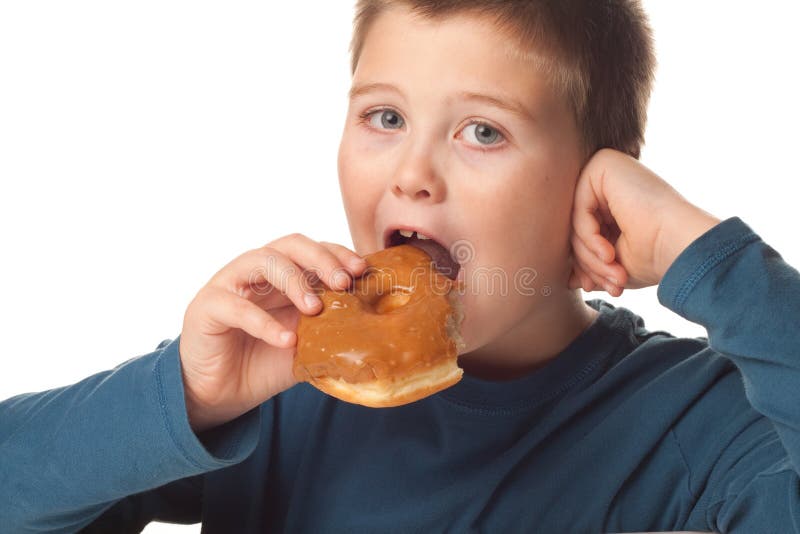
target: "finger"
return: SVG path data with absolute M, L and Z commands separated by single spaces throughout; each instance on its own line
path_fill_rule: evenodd
M 578 289 L 580 288 L 586 290 L 584 286 L 587 286 L 586 281 L 590 280 L 588 277 L 580 267 L 576 259 L 573 256 L 572 261 L 572 271 L 569 278 L 568 285 L 568 289 Z
M 589 249 L 603 261 L 610 262 L 614 260 L 615 252 L 613 245 L 606 240 L 602 235 L 599 217 L 601 213 L 606 212 L 605 219 L 612 218 L 602 193 L 602 176 L 596 179 L 600 185 L 595 189 L 591 175 L 578 180 L 574 197 L 574 204 L 572 218 L 572 224 L 575 232 L 582 239 Z
M 328 248 L 302 234 L 291 234 L 273 242 L 270 246 L 284 253 L 287 257 L 300 266 L 306 271 L 310 271 L 329 287 L 333 289 L 346 289 L 353 280 L 345 264 Z
M 351 273 L 355 276 L 360 275 L 367 266 L 367 262 L 361 257 L 353 251 L 339 244 L 322 241 L 320 241 L 320 244 L 325 247 L 338 258 L 340 262 L 348 267 Z
M 296 334 L 286 328 L 266 311 L 244 297 L 218 287 L 209 286 L 203 290 L 204 294 L 203 303 L 200 308 L 201 312 L 205 315 L 212 330 L 209 334 L 223 333 L 232 328 L 239 328 L 256 339 L 260 339 L 273 346 L 286 348 L 293 346 L 296 342 Z
M 574 271 L 577 278 L 579 282 L 580 286 L 585 292 L 591 292 L 594 288 L 594 284 L 591 279 L 580 266 L 576 260 L 573 266 Z
M 268 309 L 293 304 L 287 295 L 282 293 L 267 280 L 266 271 L 266 255 L 259 251 L 262 249 L 255 249 L 244 252 L 230 261 L 213 275 L 209 280 L 206 285 L 210 287 L 220 287 L 253 301 L 264 309 Z
M 621 293 L 621 288 L 594 272 L 584 264 L 580 264 L 580 267 L 585 275 L 591 280 L 592 290 L 603 290 L 613 296 L 619 296 Z
M 575 258 L 573 268 L 580 282 L 580 286 L 585 292 L 589 292 L 595 289 L 595 284 L 586 272 L 577 259 Z
M 601 260 L 592 252 L 578 235 L 573 233 L 571 237 L 571 241 L 573 252 L 576 258 L 581 261 L 583 265 L 589 271 L 597 275 L 606 281 L 618 286 L 622 285 L 626 274 L 624 268 L 616 262 L 610 263 L 606 263 Z
M 301 311 L 307 314 L 314 314 L 320 311 L 322 304 L 298 266 L 281 252 L 273 248 L 266 246 L 245 252 L 220 271 L 210 284 L 225 289 L 249 300 L 259 298 L 268 302 L 261 305 L 270 308 L 287 304 L 287 299 Z

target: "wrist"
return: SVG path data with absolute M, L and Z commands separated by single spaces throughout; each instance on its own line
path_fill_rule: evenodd
M 196 434 L 219 425 L 227 421 L 223 417 L 219 417 L 212 408 L 202 403 L 195 398 L 189 390 L 186 390 L 184 395 L 187 417 L 190 427 Z
M 188 422 L 191 428 L 196 434 L 213 428 L 222 425 L 239 417 L 256 406 L 243 407 L 241 406 L 233 406 L 228 403 L 212 404 L 205 403 L 195 397 L 187 390 L 184 395 Z
M 658 274 L 659 281 L 678 257 L 691 243 L 721 222 L 721 220 L 696 206 L 688 203 L 680 209 L 675 210 L 668 221 L 664 223 L 662 231 L 658 264 L 655 269 Z
M 202 411 L 195 402 L 189 392 L 186 392 L 184 396 L 187 416 L 191 428 L 196 434 L 208 428 L 208 423 L 201 417 Z

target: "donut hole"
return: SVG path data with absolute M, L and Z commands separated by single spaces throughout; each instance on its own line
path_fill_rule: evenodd
M 375 306 L 375 309 L 378 314 L 382 314 L 389 313 L 406 305 L 411 298 L 411 293 L 404 291 L 392 291 L 381 296 L 378 300 Z

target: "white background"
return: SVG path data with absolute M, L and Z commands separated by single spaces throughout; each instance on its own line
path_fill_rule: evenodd
M 349 89 L 348 52 L 352 6 L 350 1 L 278 2 L 139 1 L 127 2 L 82 1 L 0 2 L 0 370 L 0 398 L 69 384 L 154 349 L 158 341 L 178 335 L 186 305 L 213 273 L 239 254 L 292 231 L 351 246 L 336 179 L 336 153 Z M 655 32 L 659 66 L 642 160 L 693 202 L 722 219 L 738 214 L 792 265 L 800 265 L 800 242 L 795 235 L 798 183 L 797 155 L 800 87 L 796 74 L 800 41 L 795 22 L 800 19 L 800 1 L 782 0 L 760 2 L 645 0 Z M 615 298 L 596 292 L 588 294 L 637 311 L 651 329 L 666 329 L 677 335 L 705 335 L 705 331 L 661 307 L 652 287 Z M 199 526 L 177 527 L 152 524 L 145 532 L 199 531 Z

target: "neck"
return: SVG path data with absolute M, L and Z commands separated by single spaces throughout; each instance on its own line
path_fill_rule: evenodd
M 523 376 L 543 366 L 557 356 L 575 339 L 592 324 L 599 312 L 584 302 L 579 290 L 569 290 L 565 288 L 563 293 L 549 295 L 547 305 L 539 307 L 539 312 L 535 311 L 524 318 L 503 335 L 481 348 L 459 356 L 458 365 L 468 374 L 486 380 L 498 381 L 509 380 Z

